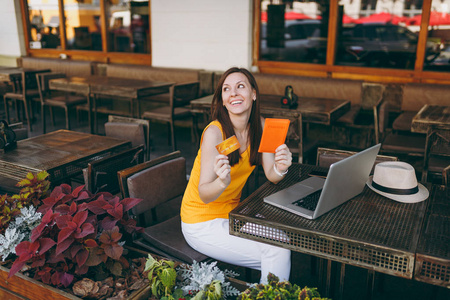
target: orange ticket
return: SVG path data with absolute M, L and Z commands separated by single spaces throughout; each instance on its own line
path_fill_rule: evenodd
M 260 145 L 258 152 L 262 152 L 275 153 L 276 148 L 285 143 L 286 137 L 290 122 L 288 119 L 280 119 L 266 118 Z
M 238 140 L 235 135 L 234 135 L 229 138 L 220 143 L 221 144 L 216 145 L 216 148 L 220 154 L 227 155 L 240 148 L 240 145 Z

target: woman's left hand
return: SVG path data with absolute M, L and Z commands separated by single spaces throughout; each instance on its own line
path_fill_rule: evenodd
M 281 173 L 283 173 L 291 166 L 292 162 L 292 154 L 286 144 L 283 144 L 278 147 L 275 151 L 275 166 L 277 170 Z

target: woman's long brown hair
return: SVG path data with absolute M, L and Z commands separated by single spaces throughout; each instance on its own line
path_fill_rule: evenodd
M 223 84 L 228 75 L 238 72 L 244 74 L 247 78 L 251 86 L 255 91 L 256 95 L 256 99 L 253 103 L 249 120 L 249 127 L 248 138 L 250 149 L 250 165 L 257 165 L 261 163 L 261 156 L 258 150 L 262 134 L 262 129 L 260 111 L 259 90 L 254 76 L 247 70 L 242 68 L 233 67 L 224 72 L 219 81 L 214 94 L 211 108 L 213 120 L 218 120 L 221 124 L 226 138 L 228 138 L 235 134 L 227 109 L 223 104 L 222 93 Z M 235 151 L 228 155 L 229 161 L 231 166 L 239 162 L 240 156 L 239 151 Z

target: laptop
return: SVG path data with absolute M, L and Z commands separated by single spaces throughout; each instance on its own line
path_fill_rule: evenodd
M 286 188 L 264 198 L 264 202 L 309 219 L 315 219 L 349 200 L 362 192 L 367 181 L 379 151 L 381 144 L 376 145 L 337 162 L 333 163 L 330 167 L 326 178 L 322 178 L 314 176 Z

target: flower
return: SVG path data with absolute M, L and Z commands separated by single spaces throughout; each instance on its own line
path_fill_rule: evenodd
M 15 247 L 25 238 L 25 234 L 20 232 L 18 232 L 17 228 L 9 228 L 9 226 L 6 230 L 4 235 L 0 234 L 0 257 L 1 255 L 3 261 L 5 261 L 7 257 L 11 254 L 15 254 Z
M 29 239 L 31 231 L 40 223 L 42 215 L 41 213 L 37 213 L 35 208 L 31 205 L 32 206 L 21 208 L 20 210 L 20 214 L 16 216 L 14 222 L 9 224 L 8 228 L 5 231 L 4 235 L 0 234 L 0 255 L 3 261 L 11 254 L 16 254 L 15 248 L 21 241 Z
M 209 264 L 205 262 L 199 263 L 195 261 L 191 266 L 181 265 L 178 271 L 182 279 L 180 284 L 184 294 L 188 294 L 193 291 L 196 293 L 204 291 L 205 292 L 214 287 L 217 290 L 220 285 L 223 294 L 223 298 L 230 296 L 236 296 L 240 293 L 238 290 L 230 285 L 230 282 L 226 281 L 226 277 L 235 277 L 240 275 L 230 270 L 221 271 L 217 266 L 217 261 L 213 262 Z

